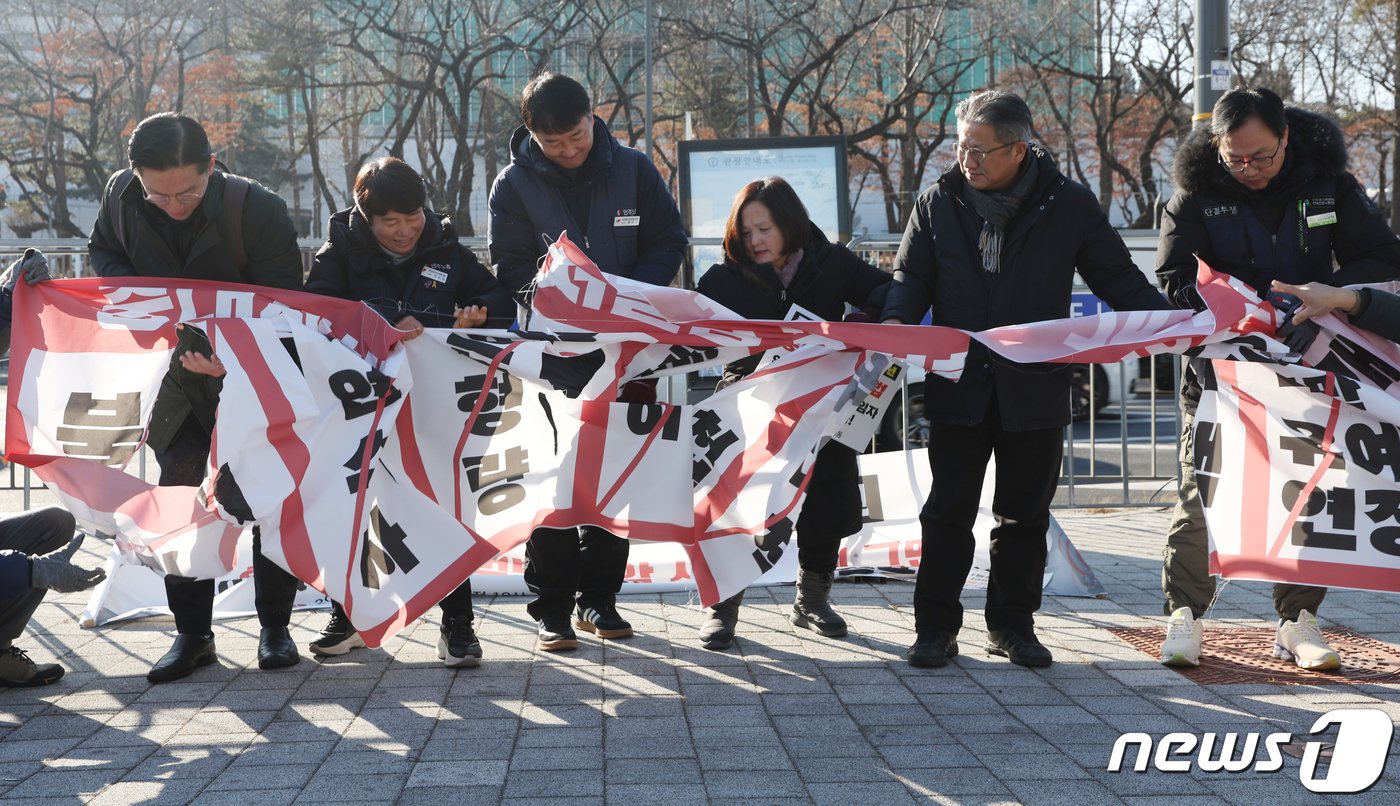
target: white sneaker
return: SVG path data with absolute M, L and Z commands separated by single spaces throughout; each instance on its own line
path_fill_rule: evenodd
M 1303 609 L 1296 621 L 1280 621 L 1276 633 L 1274 657 L 1285 660 L 1292 660 L 1301 668 L 1312 670 L 1331 670 L 1340 668 L 1340 657 L 1336 650 L 1329 645 L 1317 625 L 1316 616 Z
M 1162 664 L 1175 667 L 1189 666 L 1199 667 L 1203 634 L 1203 622 L 1194 618 L 1189 607 L 1181 607 L 1172 613 L 1169 620 L 1166 635 L 1160 650 Z

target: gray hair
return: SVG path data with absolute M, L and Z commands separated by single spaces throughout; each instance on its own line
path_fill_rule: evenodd
M 959 123 L 982 124 L 992 127 L 999 142 L 1004 143 L 1031 141 L 1033 136 L 1033 120 L 1030 110 L 1023 99 L 1011 93 L 998 90 L 987 90 L 972 95 L 958 103 L 955 113 Z

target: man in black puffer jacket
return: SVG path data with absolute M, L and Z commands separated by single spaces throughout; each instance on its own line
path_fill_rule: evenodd
M 883 316 L 886 321 L 917 324 L 932 307 L 932 323 L 971 331 L 1068 317 L 1076 269 L 1094 293 L 1116 310 L 1158 310 L 1169 306 L 1137 268 L 1091 192 L 1063 176 L 1048 153 L 1030 143 L 1033 117 L 1023 100 L 1006 92 L 986 91 L 962 101 L 957 108 L 959 168 L 946 173 L 918 199 L 896 258 L 896 273 Z M 929 376 L 925 383 L 925 411 L 930 423 L 931 496 L 920 514 L 925 547 L 914 596 L 917 638 L 907 655 L 912 666 L 941 667 L 959 651 L 956 639 L 964 618 L 960 595 L 971 567 L 975 543 L 972 532 L 988 461 L 995 454 L 996 472 L 987 605 L 988 651 L 1026 667 L 1050 666 L 1053 655 L 1034 636 L 1034 615 L 1041 603 L 1049 512 L 1061 468 L 1064 427 L 1070 423 L 1070 364 L 1023 365 L 1000 359 L 974 340 L 959 382 Z
M 1214 269 L 1234 275 L 1263 295 L 1274 281 L 1297 284 L 1321 281 L 1341 285 L 1392 280 L 1400 269 L 1400 244 L 1356 179 L 1346 171 L 1347 157 L 1343 133 L 1330 119 L 1296 108 L 1286 108 L 1279 96 L 1266 88 L 1238 88 L 1223 95 L 1214 107 L 1210 127 L 1194 129 L 1179 149 L 1172 173 L 1177 189 L 1164 211 L 1157 261 L 1159 281 L 1178 307 L 1200 307 L 1195 288 L 1198 256 Z M 1164 554 L 1163 581 L 1165 612 L 1171 616 L 1160 656 L 1164 665 L 1198 666 L 1203 628 L 1200 620 L 1215 596 L 1216 584 L 1208 569 L 1208 542 L 1204 514 L 1197 493 L 1193 457 L 1195 414 L 1201 391 L 1198 375 L 1209 370 L 1207 362 L 1191 361 L 1182 384 L 1181 484 Z M 1338 669 L 1341 659 L 1317 629 L 1315 613 L 1325 594 L 1325 588 L 1279 583 L 1273 590 L 1278 619 L 1275 654 L 1310 669 Z
M 677 207 L 655 166 L 644 155 L 619 143 L 593 111 L 587 92 L 574 78 L 545 72 L 525 85 L 521 107 L 523 123 L 511 138 L 512 163 L 496 179 L 489 195 L 491 257 L 501 281 L 525 306 L 540 262 L 552 242 L 565 230 L 602 272 L 660 286 L 670 285 L 679 269 L 687 242 Z M 576 627 L 606 639 L 632 636 L 632 626 L 617 612 L 615 597 L 624 580 L 629 544 L 598 526 L 587 525 L 574 529 L 541 528 L 534 531 L 527 545 L 524 579 L 536 597 L 527 608 L 538 624 L 538 648 L 545 652 L 577 649 Z M 618 400 L 629 403 L 656 403 L 655 381 L 635 381 L 625 386 Z

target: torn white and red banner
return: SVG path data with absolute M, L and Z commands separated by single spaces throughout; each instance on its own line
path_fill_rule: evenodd
M 1193 431 L 1199 493 L 1205 507 L 1212 546 L 1211 571 L 1226 577 L 1400 592 L 1400 385 L 1400 345 L 1352 327 L 1345 319 L 1330 315 L 1319 320 L 1322 330 L 1300 362 L 1263 333 L 1207 348 L 1203 394 Z
M 220 511 L 211 480 L 201 488 L 156 488 L 117 469 L 131 457 L 168 361 L 177 321 L 200 325 L 227 367 L 210 470 L 229 465 L 263 530 L 264 551 L 303 580 L 343 602 L 368 643 L 377 644 L 422 613 L 498 552 L 521 543 L 535 526 L 601 525 L 626 538 L 678 541 L 688 552 L 702 602 L 714 602 L 744 588 L 786 551 L 815 447 L 834 430 L 836 403 L 852 396 L 851 383 L 867 351 L 884 352 L 955 378 L 972 336 L 1017 360 L 1109 360 L 1230 337 L 1262 307 L 1219 277 L 1210 278 L 1211 313 L 1105 314 L 974 335 L 942 328 L 811 322 L 754 322 L 738 318 L 696 294 L 604 276 L 562 237 L 541 274 L 532 329 L 549 323 L 549 332 L 432 331 L 409 343 L 366 307 L 308 295 L 188 282 L 81 280 L 40 284 L 17 293 L 7 439 L 12 458 L 34 468 L 88 524 L 115 535 L 129 555 L 162 571 L 213 577 L 230 569 L 236 529 Z M 616 403 L 619 385 L 775 349 L 790 350 L 789 357 L 693 407 Z

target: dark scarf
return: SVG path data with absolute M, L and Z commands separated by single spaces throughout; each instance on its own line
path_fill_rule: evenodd
M 978 244 L 984 271 L 994 274 L 1000 273 L 1000 262 L 1006 229 L 1034 188 L 1038 174 L 1038 162 L 1034 151 L 1028 149 L 1025 159 L 1026 166 L 1016 180 L 1007 188 L 1001 191 L 982 192 L 965 183 L 963 189 L 963 197 L 984 221 Z

